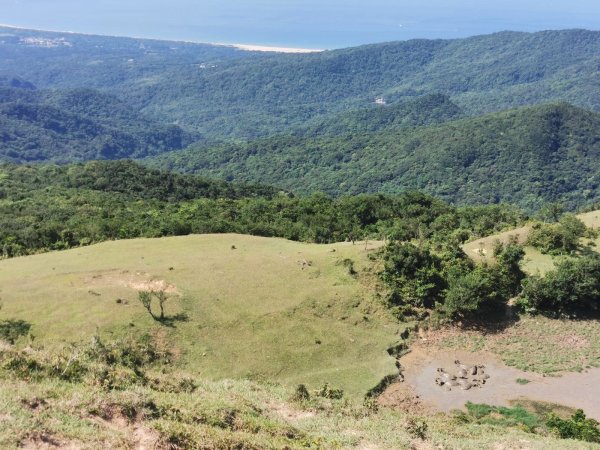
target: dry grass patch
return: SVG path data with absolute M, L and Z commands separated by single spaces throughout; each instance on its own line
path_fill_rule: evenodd
M 487 351 L 497 356 L 506 364 L 522 370 L 544 374 L 556 374 L 562 372 L 575 372 L 594 367 L 600 367 L 600 324 L 595 320 L 579 321 L 550 319 L 541 316 L 535 317 L 524 316 L 512 326 L 495 332 L 485 332 L 455 328 L 450 328 L 426 334 L 430 344 L 439 348 L 458 349 L 469 351 Z

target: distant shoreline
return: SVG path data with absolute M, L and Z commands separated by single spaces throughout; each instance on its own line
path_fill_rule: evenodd
M 323 52 L 323 49 L 311 49 L 291 47 L 282 47 L 270 46 L 247 44 L 227 44 L 213 43 L 210 45 L 233 47 L 241 50 L 259 52 L 266 52 L 289 53 L 314 53 Z
M 323 52 L 325 49 L 314 49 L 276 46 L 249 44 L 240 44 L 236 43 L 232 44 L 224 43 L 205 42 L 185 40 L 165 39 L 131 36 L 123 36 L 67 31 L 30 28 L 0 23 L 0 28 L 6 28 L 18 30 L 68 34 L 74 35 L 97 36 L 119 38 L 139 39 L 144 40 L 168 42 L 177 42 L 224 47 L 230 47 L 245 51 L 262 52 L 289 53 L 294 53 L 301 54 Z

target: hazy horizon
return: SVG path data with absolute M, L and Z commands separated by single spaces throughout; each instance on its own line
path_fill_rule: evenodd
M 0 22 L 19 27 L 98 34 L 203 42 L 313 48 L 337 48 L 384 41 L 418 38 L 457 38 L 506 30 L 521 31 L 574 28 L 600 29 L 600 3 L 588 0 L 572 1 L 559 0 L 550 5 L 540 0 L 506 0 L 489 5 L 473 0 L 465 0 L 448 5 L 442 0 L 431 0 L 425 4 L 414 1 L 374 0 L 367 4 L 354 0 L 324 2 L 315 0 L 288 1 L 263 0 L 230 2 L 210 0 L 197 4 L 191 0 L 172 0 L 168 6 L 158 0 L 100 0 L 90 4 L 76 0 L 0 0 L 9 5 L 4 9 Z

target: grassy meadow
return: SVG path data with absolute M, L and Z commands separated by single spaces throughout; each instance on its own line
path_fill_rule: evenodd
M 315 387 L 327 382 L 352 394 L 363 394 L 396 368 L 386 349 L 398 341 L 404 328 L 392 320 L 374 297 L 368 273 L 357 278 L 350 270 L 350 263 L 361 271 L 370 264 L 364 244 L 313 245 L 282 240 L 236 235 L 200 235 L 195 236 L 110 242 L 71 250 L 0 261 L 0 295 L 3 307 L 0 313 L 3 318 L 17 318 L 31 322 L 36 345 L 51 347 L 66 342 L 88 341 L 93 334 L 120 335 L 151 330 L 169 342 L 176 354 L 175 362 L 181 369 L 207 379 L 238 378 L 278 380 L 288 385 L 304 383 Z M 137 300 L 138 290 L 165 289 L 170 295 L 165 309 L 172 326 L 158 325 Z
M 510 238 L 517 238 L 518 242 L 522 244 L 526 243 L 528 237 L 531 231 L 531 226 L 527 225 L 522 227 L 471 241 L 463 246 L 465 253 L 476 261 L 482 262 L 493 260 L 493 251 L 495 243 L 499 241 L 504 243 L 508 242 Z M 526 253 L 523 266 L 524 271 L 529 274 L 544 274 L 556 267 L 552 256 L 542 253 L 537 249 L 527 245 L 525 248 Z M 588 228 L 596 229 L 600 229 L 600 210 L 597 210 L 576 215 Z M 588 239 L 582 239 L 581 244 L 584 246 L 592 245 L 595 249 L 600 248 L 600 238 L 592 241 Z

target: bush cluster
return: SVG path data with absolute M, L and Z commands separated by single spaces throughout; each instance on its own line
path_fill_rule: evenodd
M 98 336 L 94 336 L 90 344 L 70 345 L 57 352 L 48 352 L 43 350 L 7 348 L 0 351 L 0 369 L 16 377 L 26 380 L 37 380 L 51 378 L 72 382 L 82 382 L 103 387 L 107 389 L 124 389 L 136 384 L 153 386 L 158 383 L 146 376 L 146 368 L 159 363 L 168 363 L 170 359 L 170 352 L 159 349 L 150 335 L 144 334 L 140 336 L 124 338 L 104 343 Z M 174 388 L 189 389 L 188 382 Z
M 592 253 L 576 259 L 567 259 L 558 263 L 556 269 L 549 272 L 543 277 L 537 276 L 531 276 L 524 283 L 523 291 L 518 303 L 527 313 L 538 313 L 556 317 L 590 317 L 597 316 L 600 312 L 600 254 Z
M 528 244 L 540 250 L 542 253 L 555 255 L 564 254 L 570 254 L 579 248 L 579 239 L 585 235 L 587 230 L 585 224 L 575 216 L 571 214 L 565 214 L 560 219 L 558 223 L 548 224 L 539 223 L 534 225 L 530 236 L 528 240 Z
M 600 430 L 598 427 L 599 424 L 596 420 L 587 418 L 582 409 L 578 409 L 569 419 L 562 419 L 555 414 L 550 414 L 547 419 L 546 424 L 550 429 L 555 431 L 562 439 L 575 439 L 590 442 L 600 443 Z
M 384 281 L 390 289 L 390 303 L 404 312 L 416 308 L 436 309 L 451 319 L 477 319 L 487 317 L 501 311 L 511 297 L 517 294 L 524 275 L 520 267 L 520 263 L 524 256 L 524 250 L 514 242 L 496 245 L 494 254 L 496 260 L 495 264 L 475 265 L 464 253 L 457 243 L 448 243 L 435 252 L 427 247 L 419 247 L 411 243 L 392 242 L 383 250 L 384 268 L 381 275 Z

